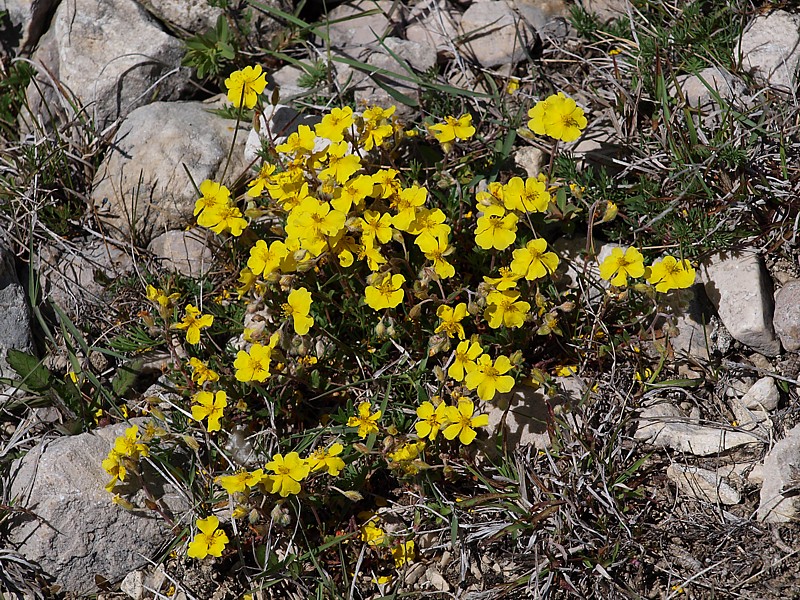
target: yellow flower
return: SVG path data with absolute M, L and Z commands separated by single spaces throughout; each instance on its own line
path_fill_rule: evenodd
M 445 417 L 448 423 L 443 432 L 444 437 L 450 441 L 458 437 L 460 442 L 465 445 L 470 445 L 477 435 L 475 428 L 488 426 L 489 416 L 485 414 L 474 416 L 474 403 L 470 400 L 464 397 L 460 398 L 456 407 L 447 407 L 445 411 Z
M 455 275 L 455 267 L 447 261 L 446 257 L 454 252 L 454 248 L 449 246 L 447 237 L 443 238 L 438 237 L 419 246 L 427 259 L 433 262 L 433 268 L 436 274 L 442 279 L 446 279 Z
M 474 135 L 476 130 L 472 125 L 472 115 L 468 113 L 457 118 L 450 116 L 445 116 L 445 122 L 430 126 L 429 129 L 433 132 L 434 136 L 439 142 L 444 143 L 451 142 L 457 139 L 462 140 L 466 140 L 470 138 Z
M 232 475 L 226 475 L 217 477 L 216 481 L 230 494 L 239 493 L 244 492 L 246 488 L 252 487 L 258 484 L 263 478 L 264 474 L 262 469 L 258 469 L 252 472 L 242 470 Z
M 465 303 L 460 303 L 454 308 L 444 305 L 440 306 L 437 310 L 437 316 L 442 320 L 435 330 L 435 334 L 443 332 L 451 339 L 454 335 L 458 335 L 459 339 L 464 339 L 465 333 L 460 321 L 464 319 L 467 313 L 467 307 Z
M 507 94 L 511 95 L 515 94 L 518 90 L 520 86 L 519 84 L 519 80 L 515 78 L 510 78 L 506 86 L 506 90 L 505 90 Z
M 415 424 L 416 433 L 421 438 L 428 438 L 432 441 L 435 440 L 441 428 L 446 421 L 445 412 L 447 407 L 443 401 L 436 408 L 430 401 L 425 401 L 417 408 L 416 413 L 421 420 Z
M 211 516 L 204 519 L 197 519 L 196 524 L 199 531 L 189 545 L 187 554 L 190 558 L 203 559 L 210 555 L 216 557 L 220 557 L 229 540 L 225 532 L 219 529 L 219 519 L 215 516 Z
M 473 390 L 477 389 L 478 397 L 483 401 L 491 400 L 495 395 L 497 391 L 504 393 L 508 392 L 514 387 L 514 377 L 505 374 L 512 368 L 508 357 L 501 355 L 493 362 L 488 355 L 482 354 L 473 365 L 468 365 L 465 383 L 468 389 Z
M 360 537 L 361 541 L 365 542 L 370 546 L 375 547 L 381 544 L 385 541 L 385 531 L 371 521 L 369 521 L 361 526 L 360 530 L 361 534 Z
M 287 301 L 282 307 L 285 315 L 292 318 L 294 330 L 299 335 L 305 335 L 314 323 L 314 319 L 309 314 L 310 308 L 312 303 L 311 294 L 305 287 L 290 291 Z
M 460 382 L 464 379 L 465 375 L 475 364 L 476 359 L 481 355 L 483 351 L 481 345 L 477 342 L 465 340 L 459 343 L 455 351 L 454 360 L 448 370 L 448 376 L 455 380 Z
M 277 167 L 270 163 L 265 162 L 260 169 L 256 177 L 250 182 L 248 184 L 247 196 L 254 198 L 261 196 L 265 187 L 272 181 L 272 175 Z
M 189 362 L 193 372 L 192 375 L 192 380 L 201 386 L 208 381 L 214 382 L 219 380 L 219 375 L 211 369 L 203 362 L 197 358 L 191 356 Z
M 414 561 L 416 557 L 415 548 L 415 544 L 413 540 L 409 540 L 394 547 L 391 550 L 396 569 L 403 566 L 408 562 Z
M 308 155 L 312 154 L 315 148 L 315 135 L 308 125 L 300 125 L 297 131 L 290 134 L 285 143 L 276 146 L 276 151 L 285 154 L 291 154 L 298 156 Z
M 368 210 L 363 213 L 363 217 L 358 219 L 357 223 L 361 230 L 362 240 L 369 239 L 373 241 L 377 240 L 380 244 L 384 244 L 391 240 L 393 234 L 392 223 L 392 216 L 387 213 L 381 214 L 375 211 Z
M 496 329 L 503 325 L 509 328 L 520 327 L 524 324 L 526 316 L 530 310 L 530 303 L 523 301 L 518 301 L 521 292 L 513 290 L 508 290 L 504 291 L 495 291 L 488 294 L 487 299 L 488 306 L 484 312 L 484 317 L 492 328 Z
M 347 142 L 342 142 L 338 143 L 331 143 L 327 149 L 327 155 L 328 166 L 318 174 L 321 180 L 332 179 L 341 185 L 345 182 L 361 168 L 361 160 L 357 155 L 349 153 Z
M 266 74 L 262 72 L 261 65 L 255 65 L 254 67 L 248 66 L 241 70 L 234 72 L 223 82 L 228 90 L 227 95 L 228 100 L 237 108 L 243 106 L 248 109 L 252 109 L 256 105 L 258 96 L 263 92 L 266 86 Z
M 373 178 L 368 175 L 359 175 L 348 180 L 339 188 L 335 192 L 331 204 L 335 209 L 345 214 L 349 213 L 353 205 L 362 206 L 366 197 L 371 195 L 374 187 Z
M 321 122 L 315 126 L 315 131 L 317 136 L 328 139 L 332 142 L 337 143 L 343 141 L 344 137 L 344 131 L 353 124 L 353 111 L 349 106 L 342 108 L 333 108 L 330 113 L 324 116 Z
M 358 416 L 349 417 L 347 424 L 350 427 L 358 427 L 358 435 L 363 438 L 367 437 L 371 433 L 377 433 L 379 430 L 376 422 L 381 418 L 382 411 L 378 410 L 370 415 L 371 407 L 371 402 L 361 402 L 358 406 Z
M 553 274 L 558 266 L 559 260 L 556 254 L 552 252 L 546 252 L 547 242 L 540 238 L 529 241 L 524 248 L 513 251 L 513 259 L 510 267 L 512 272 L 519 277 L 523 277 L 530 281 L 543 277 L 548 274 Z
M 172 326 L 175 329 L 186 331 L 186 339 L 189 344 L 196 345 L 200 342 L 200 331 L 211 326 L 213 323 L 214 317 L 211 315 L 201 314 L 199 309 L 188 303 L 185 309 L 186 315 L 182 321 Z
M 255 343 L 250 347 L 249 352 L 242 350 L 238 351 L 237 356 L 234 362 L 235 374 L 236 380 L 244 382 L 251 381 L 264 382 L 270 375 L 270 365 L 272 353 L 279 340 L 279 335 L 277 331 L 270 338 L 270 343 L 266 346 L 259 343 Z
M 207 179 L 200 184 L 199 189 L 202 196 L 196 201 L 193 214 L 196 217 L 205 210 L 218 206 L 223 206 L 228 204 L 230 200 L 230 192 L 227 187 Z M 201 226 L 210 227 L 210 225 L 205 225 L 198 217 L 198 222 Z
M 423 208 L 416 212 L 415 218 L 409 226 L 407 230 L 411 234 L 416 236 L 415 243 L 423 252 L 439 239 L 446 239 L 449 235 L 451 230 L 450 226 L 445 223 L 446 215 L 439 209 L 429 209 Z
M 694 284 L 696 274 L 695 270 L 686 259 L 679 260 L 669 255 L 664 257 L 661 261 L 655 262 L 649 269 L 647 280 L 659 292 L 667 292 L 672 289 L 684 289 L 690 287 Z
M 312 471 L 327 470 L 327 473 L 332 476 L 338 476 L 341 471 L 345 466 L 344 461 L 338 456 L 344 449 L 342 444 L 335 443 L 328 448 L 319 448 L 312 453 L 307 460 Z
M 512 244 L 516 238 L 516 232 L 518 219 L 516 215 L 512 213 L 504 214 L 504 210 L 500 207 L 494 206 L 485 207 L 483 216 L 478 218 L 476 226 L 475 235 L 476 244 L 483 249 L 489 249 L 494 248 L 498 250 L 503 250 Z
M 291 494 L 299 494 L 301 490 L 300 482 L 307 477 L 310 471 L 310 467 L 306 461 L 300 458 L 298 452 L 290 452 L 284 457 L 279 453 L 274 455 L 272 461 L 266 464 L 266 468 L 275 474 L 269 476 L 268 481 L 271 485 L 270 493 L 277 493 L 282 497 L 286 497 Z
M 405 281 L 404 275 L 399 274 L 391 275 L 391 273 L 387 272 L 383 274 L 377 275 L 372 284 L 367 286 L 365 290 L 365 300 L 367 305 L 374 310 L 378 311 L 387 308 L 393 308 L 399 305 L 403 301 L 404 293 L 402 286 Z
M 171 308 L 179 297 L 178 293 L 167 295 L 165 291 L 158 289 L 151 285 L 148 285 L 146 293 L 148 300 L 159 305 L 162 316 L 166 310 Z
M 518 280 L 523 276 L 514 273 L 509 267 L 500 267 L 499 271 L 500 277 L 496 278 L 491 278 L 485 275 L 483 278 L 486 283 L 494 287 L 495 290 L 502 291 L 515 288 Z
M 565 96 L 562 91 L 556 95 L 552 95 L 545 100 L 539 102 L 527 113 L 531 119 L 528 124 L 529 128 L 538 135 L 546 135 L 565 142 L 575 141 L 581 134 L 587 123 L 583 110 L 577 106 L 574 100 Z
M 599 274 L 602 279 L 610 281 L 612 285 L 621 287 L 626 285 L 628 277 L 634 278 L 638 278 L 644 275 L 645 271 L 643 261 L 643 257 L 639 250 L 634 247 L 629 247 L 623 252 L 623 248 L 615 247 L 607 258 L 603 262 L 599 267 Z
M 398 469 L 407 475 L 416 475 L 419 471 L 419 466 L 420 462 L 415 463 L 426 446 L 425 441 L 419 441 L 406 443 L 396 450 L 387 454 L 390 461 L 390 467 Z
M 423 206 L 427 199 L 428 192 L 426 188 L 414 186 L 400 190 L 395 200 L 391 201 L 391 207 L 396 210 L 396 214 L 393 219 L 393 223 L 394 227 L 401 231 L 409 231 L 412 223 L 416 218 L 418 208 Z
M 283 242 L 279 240 L 275 240 L 268 246 L 264 240 L 258 240 L 254 246 L 250 249 L 250 256 L 247 262 L 248 267 L 254 275 L 262 275 L 267 276 L 278 269 L 281 262 L 288 254 L 288 250 Z
M 216 204 L 203 210 L 197 220 L 198 224 L 211 230 L 218 234 L 228 231 L 235 237 L 240 236 L 247 225 L 247 220 L 243 218 L 240 209 L 229 202 L 222 204 Z
M 208 421 L 207 431 L 211 432 L 220 430 L 220 420 L 223 416 L 224 409 L 227 405 L 227 396 L 225 391 L 219 391 L 215 394 L 211 392 L 202 391 L 195 394 L 193 400 L 196 404 L 192 405 L 191 409 L 192 417 L 199 422 L 207 417 Z
M 509 180 L 504 189 L 503 196 L 503 203 L 506 209 L 524 212 L 545 212 L 551 200 L 550 194 L 547 191 L 545 183 L 537 178 L 528 178 L 524 181 L 519 177 L 514 177 Z

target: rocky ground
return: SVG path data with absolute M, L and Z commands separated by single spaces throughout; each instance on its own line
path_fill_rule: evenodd
M 37 68 L 5 143 L 0 172 L 4 247 L 0 264 L 0 373 L 8 382 L 3 391 L 0 585 L 13 597 L 183 598 L 312 597 L 284 580 L 271 588 L 242 573 L 243 556 L 199 563 L 185 558 L 185 539 L 174 526 L 195 502 L 161 473 L 160 509 L 127 511 L 111 503 L 101 462 L 126 425 L 102 410 L 97 418 L 81 413 L 65 375 L 80 370 L 93 374 L 89 387 L 126 393 L 109 400 L 134 414 L 168 396 L 162 376 L 174 356 L 172 348 L 134 353 L 109 341 L 141 324 L 143 272 L 194 281 L 230 272 L 217 238 L 194 224 L 195 182 L 248 172 L 268 130 L 286 137 L 302 124 L 314 123 L 335 98 L 398 106 L 398 115 L 410 122 L 464 101 L 489 140 L 502 146 L 509 113 L 524 123 L 524 111 L 550 91 L 565 90 L 586 108 L 590 126 L 568 151 L 598 202 L 614 199 L 620 206 L 619 227 L 595 237 L 587 218 L 553 244 L 562 261 L 561 276 L 590 316 L 614 302 L 596 267 L 613 247 L 645 239 L 651 249 L 682 246 L 697 266 L 697 282 L 616 346 L 612 368 L 600 373 L 588 359 L 552 376 L 552 394 L 522 385 L 489 412 L 489 440 L 502 434 L 517 473 L 494 473 L 492 484 L 478 482 L 468 495 L 475 500 L 457 536 L 447 528 L 419 530 L 420 556 L 400 573 L 401 593 L 446 598 L 608 597 L 633 598 L 787 598 L 800 596 L 799 479 L 800 268 L 798 264 L 797 69 L 800 64 L 800 13 L 766 4 L 730 6 L 729 42 L 719 21 L 707 32 L 700 16 L 715 7 L 702 3 L 586 1 L 581 12 L 564 1 L 352 2 L 331 9 L 328 24 L 305 29 L 273 12 L 256 11 L 240 43 L 267 67 L 278 101 L 252 124 L 219 117 L 225 99 L 183 61 L 186 38 L 213 28 L 222 9 L 197 1 L 80 0 L 39 2 L 6 0 L 6 72 L 12 56 Z M 550 146 L 518 136 L 506 150 L 509 171 L 535 176 L 551 162 Z M 667 50 L 681 34 L 686 40 L 726 39 L 695 56 L 728 56 L 728 62 L 691 64 L 692 50 Z M 644 209 L 624 196 L 639 193 L 638 176 L 661 184 Z M 355 580 L 351 597 L 382 597 L 389 589 Z M 43 367 L 21 366 L 10 348 L 42 356 Z M 406 493 L 394 516 L 407 516 L 423 500 Z M 708 193 L 702 203 L 689 183 L 699 173 Z M 136 358 L 136 379 L 127 383 L 121 366 Z M 516 512 L 493 502 L 513 492 Z M 309 23 L 323 16 L 317 7 L 298 14 Z M 556 436 L 552 404 L 565 406 Z M 269 6 L 292 13 L 293 5 L 275 1 Z

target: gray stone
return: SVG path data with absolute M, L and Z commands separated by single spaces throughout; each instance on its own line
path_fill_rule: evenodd
M 44 32 L 57 5 L 60 0 L 0 0 L 0 13 L 7 12 L 5 27 L 0 22 L 0 43 L 8 51 L 14 55 L 18 52 L 29 53 L 37 43 Z
M 513 158 L 516 165 L 525 170 L 528 177 L 536 177 L 540 174 L 545 163 L 546 153 L 538 148 L 531 146 L 525 146 L 513 152 Z
M 698 456 L 706 456 L 723 452 L 742 445 L 761 442 L 760 438 L 752 432 L 734 431 L 726 428 L 691 423 L 678 407 L 664 401 L 656 401 L 641 409 L 635 434 L 635 438 L 657 446 L 669 448 Z
M 80 323 L 88 305 L 99 305 L 105 302 L 105 286 L 115 279 L 129 273 L 133 268 L 133 261 L 130 255 L 116 244 L 98 239 L 90 239 L 71 246 L 61 245 L 49 245 L 42 248 L 38 256 L 37 268 L 42 284 L 43 294 L 63 309 L 69 317 Z
M 773 320 L 773 326 L 780 339 L 783 346 L 786 350 L 792 352 L 800 350 L 800 280 L 794 279 L 785 283 L 775 296 L 775 304 Z
M 666 472 L 668 478 L 674 482 L 681 493 L 694 497 L 700 500 L 717 504 L 730 505 L 738 504 L 741 500 L 740 494 L 721 477 L 717 473 L 694 466 L 686 466 L 675 463 L 669 466 Z
M 795 88 L 797 68 L 800 61 L 800 16 L 781 10 L 777 10 L 757 17 L 746 27 L 734 56 L 742 56 L 742 68 L 749 71 L 754 71 L 772 86 L 790 92 Z
M 384 89 L 387 88 L 416 100 L 420 89 L 415 83 L 406 79 L 409 75 L 409 70 L 421 74 L 433 67 L 436 62 L 436 55 L 433 49 L 415 42 L 388 37 L 384 41 L 383 46 L 377 47 L 367 60 L 368 64 L 380 70 L 369 75 L 368 79 L 363 79 L 355 90 L 356 102 L 385 107 L 397 106 L 395 115 L 402 119 L 409 118 L 416 109 L 398 101 Z
M 462 15 L 447 2 L 443 1 L 421 2 L 412 8 L 409 17 L 409 24 L 406 30 L 406 39 L 427 47 L 435 53 L 439 61 L 447 60 L 455 56 L 455 51 L 454 41 L 458 35 L 458 27 Z
M 672 327 L 674 334 L 669 338 L 675 355 L 692 357 L 704 361 L 709 360 L 709 350 L 711 346 L 711 336 L 712 326 L 710 325 L 713 314 L 711 307 L 701 284 L 696 284 L 689 289 L 688 294 L 691 294 L 685 307 L 677 307 L 673 310 L 674 322 Z
M 182 227 L 193 221 L 194 204 L 199 196 L 195 188 L 207 178 L 219 182 L 234 138 L 235 121 L 224 119 L 210 112 L 213 106 L 197 102 L 159 102 L 134 110 L 122 124 L 115 138 L 114 149 L 104 160 L 96 175 L 92 196 L 96 212 L 122 240 L 133 234 L 145 243 L 163 231 Z M 227 171 L 226 182 L 233 180 L 245 170 L 242 158 L 246 134 L 240 129 Z
M 581 4 L 587 12 L 595 14 L 604 21 L 615 19 L 628 15 L 631 10 L 631 3 L 627 0 L 582 0 Z
M 717 100 L 717 96 L 724 101 L 731 101 L 743 96 L 745 89 L 744 84 L 727 71 L 716 67 L 709 67 L 695 75 L 679 76 L 677 80 L 686 103 L 690 106 L 700 111 L 700 123 L 709 128 L 719 124 L 722 119 L 723 108 Z
M 35 81 L 28 86 L 27 95 L 31 113 L 43 123 L 48 123 L 53 112 L 68 120 L 77 117 L 60 89 L 55 88 L 51 75 L 68 94 L 73 94 L 86 114 L 78 118 L 89 116 L 101 130 L 118 118 L 123 118 L 134 109 L 156 100 L 175 100 L 189 90 L 190 70 L 180 66 L 185 51 L 182 42 L 164 32 L 135 0 L 71 0 L 60 4 L 47 31 L 32 59 L 42 67 Z
M 747 406 L 745 398 L 738 398 L 734 397 L 729 400 L 729 404 L 731 409 L 734 414 L 736 425 L 739 430 L 751 432 L 759 436 L 762 440 L 767 441 L 770 437 L 773 428 L 773 424 L 768 412 L 762 409 Z
M 342 47 L 370 45 L 381 39 L 396 32 L 399 26 L 403 22 L 405 9 L 401 4 L 388 0 L 357 0 L 353 2 L 342 4 L 328 12 L 329 21 L 338 21 L 327 25 L 327 32 L 332 45 Z M 364 14 L 373 12 L 376 14 Z
M 195 228 L 188 230 L 174 230 L 165 232 L 152 240 L 147 248 L 158 258 L 161 259 L 161 266 L 166 269 L 190 277 L 199 277 L 207 274 L 213 266 L 214 253 L 211 246 L 213 239 L 205 229 L 199 228 Z
M 539 35 L 544 40 L 552 39 L 561 40 L 566 38 L 569 32 L 569 25 L 567 19 L 569 15 L 569 8 L 563 0 L 510 0 L 509 4 L 516 10 Z
M 742 405 L 750 409 L 769 411 L 777 409 L 780 398 L 780 393 L 773 377 L 763 377 L 754 383 L 747 392 L 741 399 Z
M 619 244 L 594 242 L 594 250 L 597 254 L 595 259 L 587 258 L 587 238 L 578 237 L 571 239 L 563 237 L 556 240 L 553 244 L 552 249 L 559 257 L 559 265 L 556 271 L 556 280 L 559 286 L 577 290 L 583 299 L 592 303 L 598 301 L 609 287 L 609 283 L 600 278 L 599 265 L 610 255 L 613 248 L 620 247 Z
M 33 340 L 31 328 L 31 316 L 26 292 L 19 280 L 16 271 L 13 256 L 10 251 L 4 244 L 0 244 L 0 376 L 10 378 L 17 378 L 16 374 L 5 361 L 9 349 L 14 349 L 29 353 L 33 351 Z
M 18 514 L 9 538 L 26 559 L 39 564 L 65 591 L 80 594 L 96 593 L 95 574 L 100 575 L 111 582 L 118 582 L 133 570 L 143 567 L 174 535 L 156 513 L 137 509 L 129 511 L 111 503 L 111 494 L 103 488 L 109 479 L 101 464 L 118 436 L 122 435 L 129 424 L 121 423 L 89 433 L 43 441 L 13 464 L 10 493 L 19 508 L 27 509 L 25 514 Z M 180 513 L 188 509 L 188 503 L 163 482 L 146 474 L 150 491 L 165 510 Z M 139 505 L 143 498 L 140 491 L 134 498 L 134 504 Z M 144 420 L 138 420 L 141 431 Z
M 128 574 L 123 580 L 120 585 L 120 591 L 124 593 L 134 600 L 142 600 L 144 596 L 144 582 L 145 576 L 143 570 L 135 570 Z
M 759 255 L 751 250 L 735 254 L 716 254 L 701 265 L 701 273 L 707 295 L 716 308 L 721 320 L 733 338 L 767 356 L 776 356 L 780 351 L 780 343 L 776 337 L 772 326 L 773 310 L 772 283 Z
M 551 407 L 559 405 L 563 402 L 563 398 L 549 399 L 542 391 L 523 384 L 518 384 L 509 393 L 497 394 L 493 400 L 485 405 L 489 418 L 488 429 L 489 438 L 493 444 L 498 436 L 503 435 L 504 443 L 508 448 L 516 448 L 522 445 L 530 445 L 539 449 L 550 447 L 550 438 L 546 428 L 549 416 L 548 402 Z
M 268 75 L 267 95 L 269 96 L 276 86 L 279 88 L 279 101 L 284 104 L 293 98 L 304 94 L 310 91 L 299 85 L 299 80 L 306 72 L 302 69 L 293 65 L 287 65 Z
M 800 464 L 800 426 L 796 426 L 789 430 L 784 438 L 775 444 L 765 457 L 762 471 L 763 483 L 760 493 L 760 502 L 756 515 L 758 520 L 770 523 L 784 523 L 796 521 L 800 513 L 800 496 L 796 491 L 799 483 L 797 469 Z
M 489 0 L 472 4 L 463 14 L 460 26 L 463 37 L 461 43 L 465 52 L 473 57 L 482 67 L 491 68 L 507 64 L 515 64 L 525 59 L 529 50 L 536 42 L 537 36 L 532 27 L 524 20 L 503 0 Z

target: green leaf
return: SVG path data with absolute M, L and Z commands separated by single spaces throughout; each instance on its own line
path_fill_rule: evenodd
M 120 367 L 117 371 L 111 382 L 112 392 L 118 397 L 124 396 L 133 386 L 141 370 L 142 364 L 142 360 L 134 360 Z
M 45 391 L 51 387 L 51 381 L 52 375 L 48 369 L 42 365 L 40 360 L 33 355 L 14 349 L 9 349 L 6 357 L 6 361 L 28 387 L 35 391 Z

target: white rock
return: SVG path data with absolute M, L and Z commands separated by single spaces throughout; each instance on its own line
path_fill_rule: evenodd
M 473 56 L 482 67 L 490 68 L 506 64 L 514 64 L 525 59 L 528 49 L 535 44 L 537 37 L 536 33 L 528 23 L 519 17 L 507 3 L 501 0 L 490 0 L 472 4 L 463 14 L 460 26 L 463 37 L 461 43 L 464 51 Z
M 329 11 L 328 16 L 330 21 L 340 20 L 340 22 L 330 23 L 328 33 L 331 45 L 342 47 L 370 45 L 383 38 L 394 33 L 405 17 L 405 7 L 390 0 L 354 0 L 356 1 L 340 5 Z M 376 10 L 380 13 L 358 16 Z
M 686 466 L 675 463 L 669 466 L 666 472 L 668 478 L 674 482 L 682 494 L 693 496 L 704 501 L 729 505 L 736 505 L 742 500 L 739 493 L 714 472 L 702 468 L 691 466 Z
M 29 560 L 38 563 L 65 591 L 80 595 L 96 593 L 95 574 L 99 575 L 114 583 L 118 582 L 133 570 L 143 567 L 174 535 L 159 516 L 147 511 L 127 511 L 111 502 L 111 495 L 103 488 L 109 479 L 101 464 L 119 435 L 123 434 L 129 424 L 121 423 L 89 433 L 43 441 L 12 465 L 11 497 L 16 499 L 16 506 L 30 510 L 37 518 L 20 513 L 14 522 L 10 540 L 19 546 L 19 552 Z M 155 499 L 166 504 L 166 510 L 179 514 L 189 509 L 189 505 L 162 481 L 151 479 L 149 487 L 154 494 L 161 489 L 164 496 Z M 144 500 L 140 492 L 134 498 L 135 504 Z
M 800 16 L 781 10 L 777 10 L 757 17 L 746 27 L 734 55 L 742 57 L 742 67 L 746 70 L 753 70 L 771 85 L 788 92 L 794 89 L 798 65 L 800 61 Z
M 422 2 L 413 7 L 409 16 L 409 24 L 406 30 L 406 39 L 430 48 L 437 56 L 438 60 L 447 60 L 455 55 L 454 41 L 458 35 L 458 28 L 461 17 L 460 13 L 452 8 L 448 2 L 443 1 L 435 2 Z
M 5 360 L 9 349 L 14 349 L 29 353 L 33 351 L 33 337 L 31 327 L 31 316 L 27 293 L 18 278 L 12 253 L 4 244 L 0 244 L 0 376 L 5 377 L 18 378 Z
M 50 118 L 48 111 L 64 110 L 66 118 L 74 118 L 73 110 L 59 96 L 46 73 L 50 73 L 86 107 L 86 113 L 101 129 L 136 108 L 156 100 L 175 100 L 189 90 L 190 70 L 180 66 L 184 51 L 183 43 L 165 32 L 135 0 L 71 0 L 59 4 L 48 31 L 42 38 L 32 59 L 44 68 L 26 91 L 32 114 L 46 123 Z M 38 90 L 44 90 L 44 100 Z
M 218 16 L 225 14 L 224 10 L 211 4 L 206 0 L 139 0 L 146 9 L 162 22 L 178 28 L 188 33 L 203 34 L 215 27 Z M 256 45 L 260 42 L 266 42 L 284 26 L 265 11 L 255 9 L 248 6 L 241 10 L 237 10 L 237 20 L 246 20 L 249 26 L 246 35 L 248 41 Z M 285 11 L 291 11 L 293 7 L 291 2 L 287 0 L 258 0 L 259 4 L 263 4 Z
M 794 352 L 800 349 L 800 280 L 793 279 L 785 283 L 776 294 L 773 321 L 774 328 L 779 337 L 784 348 L 788 351 Z
M 784 523 L 796 521 L 800 513 L 800 507 L 798 503 L 800 499 L 795 490 L 800 483 L 797 473 L 797 469 L 800 464 L 800 426 L 796 426 L 789 430 L 784 438 L 775 444 L 765 457 L 763 468 L 763 483 L 760 493 L 760 503 L 756 515 L 758 520 L 770 523 Z
M 536 177 L 541 173 L 546 157 L 546 153 L 538 148 L 531 146 L 525 146 L 515 151 L 513 154 L 514 161 L 517 166 L 525 170 L 528 177 Z
M 18 51 L 29 52 L 36 44 L 46 29 L 52 15 L 60 0 L 0 0 L 0 12 L 6 11 L 10 26 L 7 31 L 0 32 L 0 42 L 8 49 L 14 52 Z
M 140 570 L 135 570 L 128 574 L 123 580 L 120 585 L 120 590 L 134 600 L 141 600 L 144 596 L 144 573 Z
M 716 308 L 720 318 L 733 338 L 767 356 L 777 355 L 780 351 L 780 344 L 775 335 L 772 324 L 773 310 L 772 284 L 759 255 L 751 251 L 745 251 L 734 255 L 718 254 L 713 256 L 700 267 L 707 295 Z
M 563 0 L 509 0 L 509 4 L 527 21 L 543 40 L 553 39 L 562 40 L 566 38 L 569 32 L 569 25 L 567 19 L 569 15 L 569 8 Z
M 202 228 L 194 228 L 187 230 L 173 230 L 165 232 L 152 240 L 147 248 L 160 260 L 162 268 L 190 277 L 199 277 L 205 275 L 213 266 L 214 253 L 211 246 L 213 240 L 208 231 Z
M 128 239 L 132 232 L 144 242 L 167 230 L 180 228 L 192 222 L 194 206 L 198 196 L 195 186 L 207 179 L 219 182 L 234 138 L 235 121 L 220 117 L 210 112 L 213 106 L 197 102 L 158 102 L 134 110 L 122 124 L 115 138 L 114 149 L 104 160 L 96 175 L 92 196 L 97 213 L 121 239 Z M 240 129 L 224 183 L 234 180 L 245 169 L 242 159 L 246 133 Z
M 780 398 L 780 393 L 775 381 L 772 377 L 763 377 L 754 383 L 747 392 L 741 399 L 742 404 L 748 409 L 771 411 L 777 409 Z
M 289 64 L 268 75 L 267 97 L 270 97 L 271 93 L 276 85 L 279 89 L 279 101 L 285 105 L 292 98 L 305 94 L 308 90 L 299 85 L 300 78 L 305 74 L 304 70 L 294 65 Z
M 718 108 L 718 104 L 714 95 L 719 95 L 722 99 L 729 100 L 736 97 L 742 93 L 743 84 L 727 71 L 716 67 L 709 67 L 694 75 L 679 76 L 677 79 L 684 97 L 689 106 L 708 110 Z
M 750 472 L 747 476 L 747 481 L 754 485 L 762 485 L 764 481 L 764 465 L 759 463 L 759 464 L 754 465 Z
M 556 240 L 552 246 L 552 251 L 556 253 L 560 259 L 556 274 L 558 284 L 567 288 L 579 290 L 582 297 L 592 302 L 598 301 L 610 284 L 600 278 L 599 265 L 610 255 L 613 248 L 621 246 L 614 243 L 600 243 L 595 241 L 594 250 L 598 255 L 594 258 L 586 257 L 587 247 L 586 238 L 578 237 L 571 239 L 563 237 Z
M 524 384 L 517 384 L 510 393 L 496 395 L 494 399 L 484 405 L 489 415 L 488 429 L 490 444 L 495 444 L 498 437 L 503 434 L 504 444 L 509 448 L 515 448 L 524 445 L 531 445 L 539 449 L 550 447 L 550 440 L 547 430 L 547 424 L 549 413 L 546 396 L 542 392 Z M 561 399 L 557 400 L 549 399 L 550 405 L 562 403 Z
M 582 0 L 582 5 L 587 12 L 595 14 L 600 17 L 602 21 L 608 21 L 612 19 L 616 19 L 628 15 L 631 10 L 631 3 L 627 0 Z
M 450 591 L 450 586 L 445 578 L 433 567 L 429 567 L 425 574 L 426 579 L 435 590 L 445 593 Z
M 665 402 L 657 401 L 641 409 L 635 438 L 657 446 L 666 447 L 683 452 L 699 456 L 713 455 L 745 444 L 758 443 L 760 439 L 752 433 L 690 423 L 677 407 Z
M 674 329 L 677 333 L 670 338 L 670 343 L 676 355 L 680 357 L 685 356 L 693 357 L 702 361 L 709 360 L 709 350 L 712 346 L 711 337 L 712 327 L 710 323 L 713 313 L 710 305 L 701 286 L 697 285 L 686 291 L 690 298 L 684 308 L 680 307 L 673 307 L 674 323 Z

